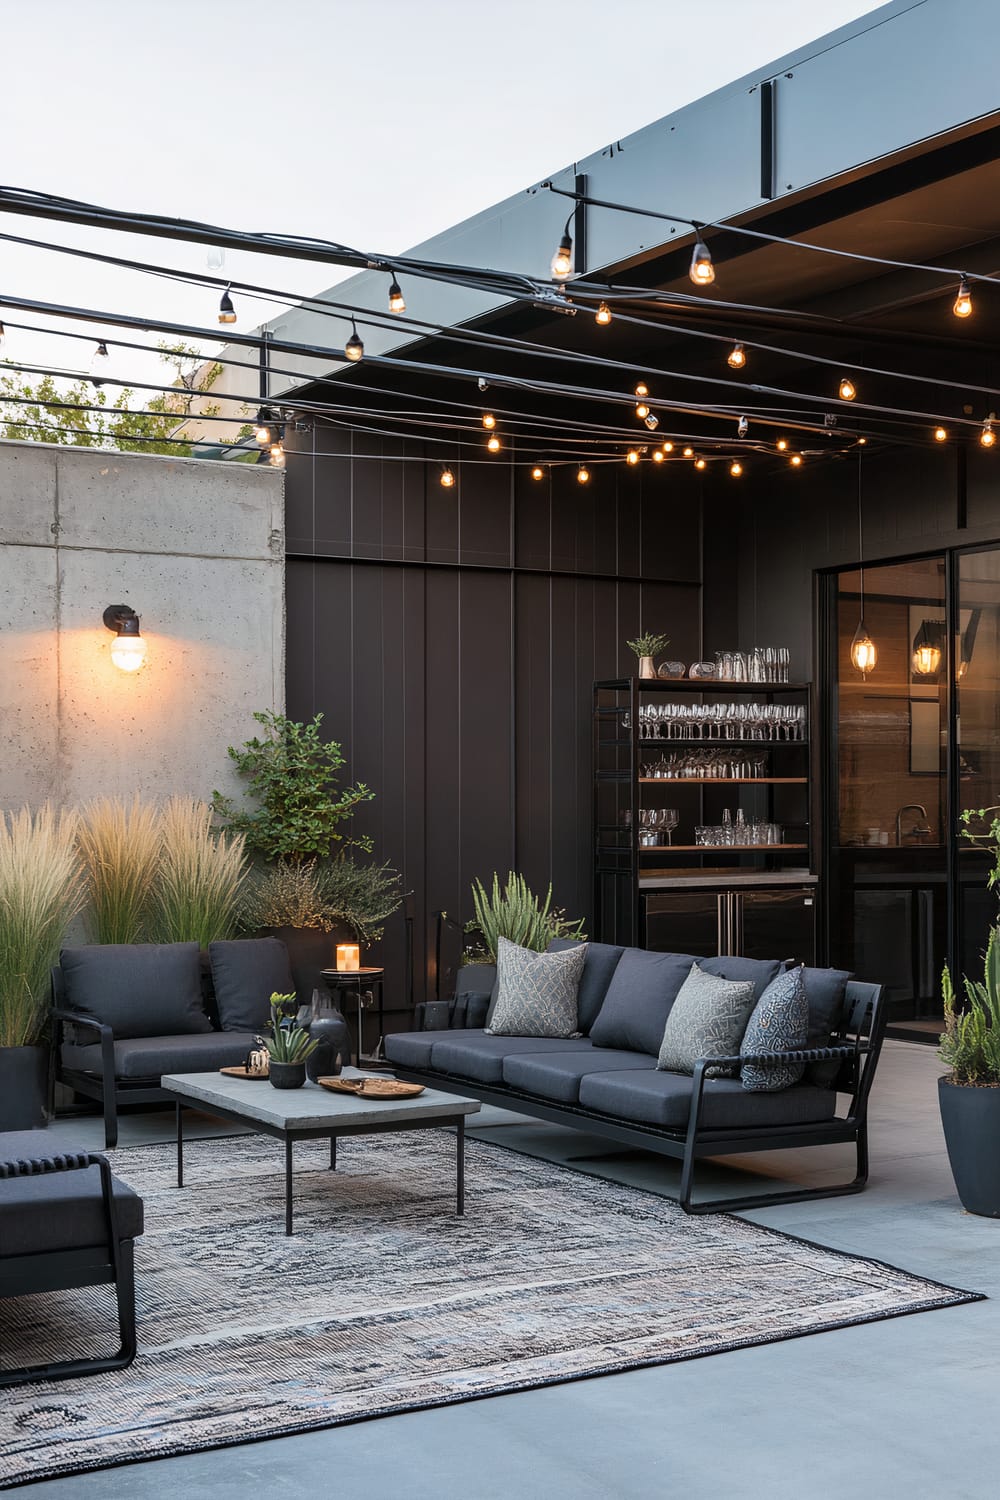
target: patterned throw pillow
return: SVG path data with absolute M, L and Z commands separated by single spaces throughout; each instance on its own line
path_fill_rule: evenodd
M 496 1002 L 486 1028 L 488 1033 L 496 1035 L 563 1038 L 578 1036 L 577 995 L 587 950 L 586 944 L 563 952 L 539 953 L 521 947 L 502 937 L 498 939 L 497 968 L 498 986 Z
M 809 1008 L 802 968 L 797 967 L 776 978 L 763 993 L 748 1023 L 740 1050 L 742 1055 L 760 1054 L 801 1049 L 806 1045 L 809 1023 Z M 744 1089 L 751 1091 L 779 1091 L 799 1082 L 806 1066 L 799 1062 L 767 1068 L 746 1063 L 741 1069 L 741 1078 Z
M 707 974 L 695 963 L 679 991 L 667 1019 L 657 1063 L 657 1069 L 689 1074 L 693 1073 L 695 1064 L 700 1058 L 737 1056 L 748 1019 L 754 1007 L 754 985 L 752 981 L 734 982 Z M 734 1068 L 711 1068 L 706 1070 L 706 1076 L 733 1076 Z

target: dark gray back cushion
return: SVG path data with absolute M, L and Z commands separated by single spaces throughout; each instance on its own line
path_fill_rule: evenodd
M 668 1015 L 678 992 L 696 960 L 692 955 L 664 953 L 625 948 L 614 970 L 603 1004 L 590 1030 L 593 1045 L 648 1053 L 655 1057 L 659 1051 Z
M 808 1030 L 806 1046 L 810 1048 L 830 1045 L 832 1037 L 842 1024 L 847 983 L 853 977 L 851 972 L 834 969 L 803 968 L 803 976 L 808 1006 Z M 815 1085 L 830 1086 L 842 1066 L 837 1060 L 807 1064 L 806 1081 Z
M 208 945 L 214 991 L 222 1030 L 252 1032 L 264 1030 L 270 1024 L 270 997 L 272 993 L 288 994 L 296 991 L 286 945 L 276 937 L 214 942 Z
M 721 955 L 716 957 L 698 959 L 698 964 L 702 971 L 734 982 L 750 981 L 754 984 L 754 1000 L 759 1000 L 764 991 L 786 968 L 783 960 L 759 960 L 729 955 Z
M 603 1003 L 616 968 L 625 951 L 624 947 L 594 942 L 588 942 L 586 948 L 583 973 L 578 990 L 578 1028 L 584 1034 L 589 1034 Z M 554 939 L 548 945 L 547 952 L 562 951 L 579 945 L 576 940 Z
M 102 945 L 63 949 L 60 956 L 67 1007 L 111 1027 L 117 1039 L 205 1032 L 212 1029 L 202 1006 L 199 949 L 197 942 L 172 944 Z

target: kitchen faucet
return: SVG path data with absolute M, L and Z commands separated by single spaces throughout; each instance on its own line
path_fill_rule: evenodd
M 903 814 L 907 811 L 918 811 L 922 817 L 922 824 L 916 824 L 910 829 L 910 834 L 925 834 L 931 832 L 927 823 L 927 809 L 921 804 L 906 804 L 899 809 L 896 816 L 896 841 L 897 847 L 902 847 L 902 839 L 901 822 Z

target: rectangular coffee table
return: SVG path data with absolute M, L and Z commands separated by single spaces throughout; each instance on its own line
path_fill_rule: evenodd
M 210 1073 L 164 1075 L 160 1085 L 176 1097 L 177 1141 L 177 1186 L 183 1188 L 183 1108 L 195 1108 L 285 1141 L 285 1233 L 292 1234 L 292 1192 L 293 1146 L 296 1140 L 323 1138 L 330 1139 L 330 1169 L 336 1168 L 336 1144 L 339 1136 L 391 1133 L 455 1125 L 457 1137 L 457 1215 L 464 1214 L 464 1151 L 465 1117 L 480 1110 L 480 1102 L 429 1089 L 411 1099 L 374 1100 L 330 1092 L 311 1082 L 296 1090 L 277 1090 L 266 1080 L 247 1080 Z M 344 1068 L 343 1077 L 365 1076 L 355 1068 Z

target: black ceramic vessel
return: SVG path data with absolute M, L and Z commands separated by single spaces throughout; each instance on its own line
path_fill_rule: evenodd
M 272 1058 L 269 1064 L 269 1072 L 268 1076 L 272 1087 L 279 1089 L 295 1089 L 303 1086 L 306 1079 L 306 1063 L 297 1063 L 277 1062 Z
M 339 1075 L 345 1063 L 351 1063 L 351 1037 L 347 1023 L 341 1012 L 334 1006 L 327 1006 L 316 1010 L 308 1025 L 310 1039 L 318 1041 L 319 1045 L 307 1058 L 305 1066 L 309 1080 L 316 1081 L 319 1077 Z
M 939 1081 L 939 1097 L 942 1120 L 949 1159 L 960 1200 L 967 1211 L 977 1215 L 999 1218 L 1000 1211 L 1000 1088 L 984 1086 L 959 1086 L 942 1077 Z

